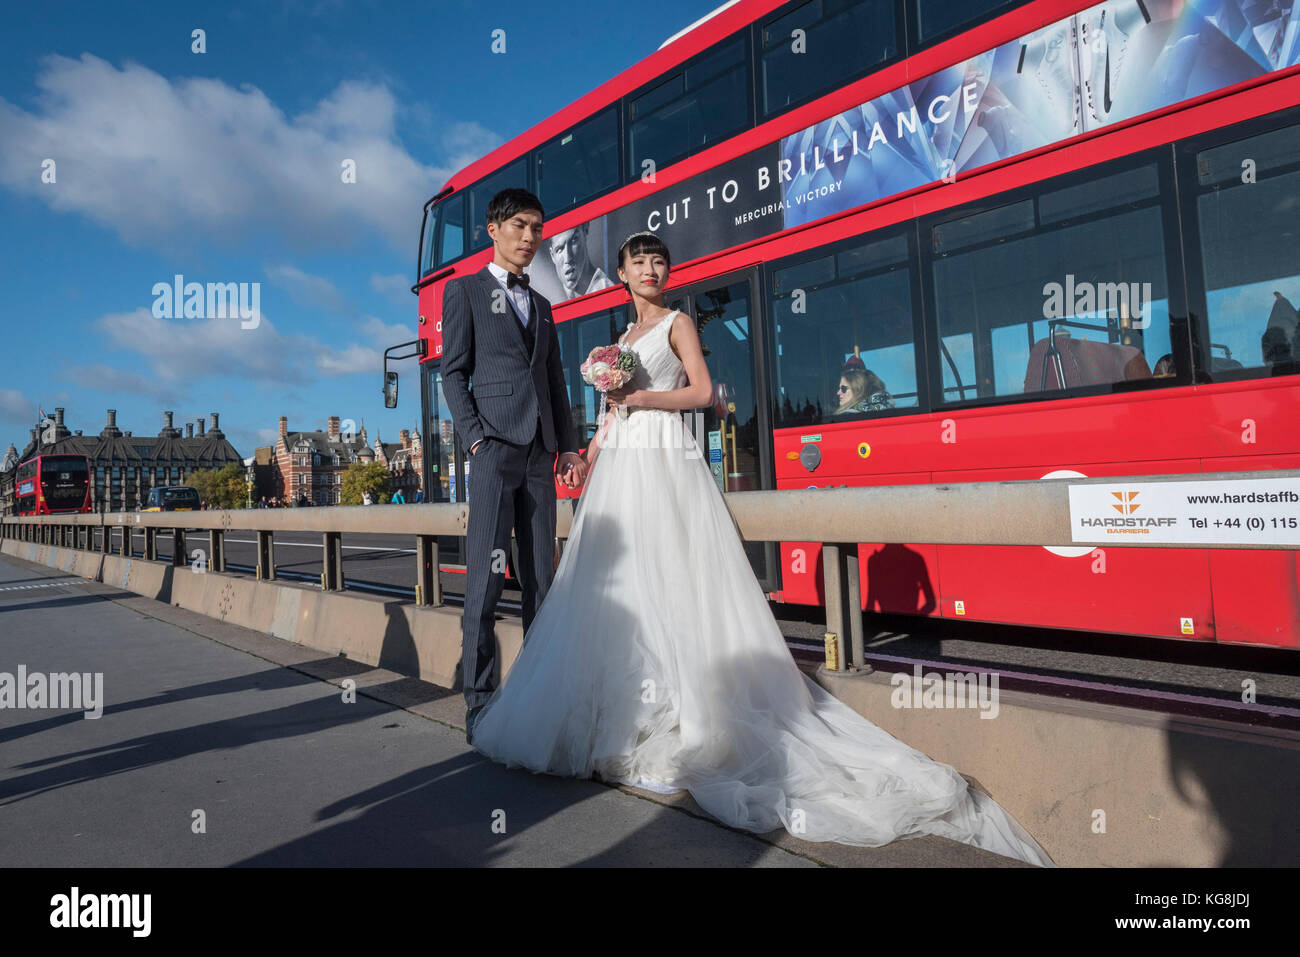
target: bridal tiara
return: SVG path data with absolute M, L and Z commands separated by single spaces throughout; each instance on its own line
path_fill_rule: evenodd
M 640 237 L 653 237 L 657 239 L 660 239 L 656 233 L 649 231 L 641 231 L 629 235 L 619 247 L 620 251 L 624 248 L 633 240 Z

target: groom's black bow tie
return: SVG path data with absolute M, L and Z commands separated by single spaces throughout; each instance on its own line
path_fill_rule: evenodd
M 518 285 L 522 286 L 526 291 L 529 286 L 529 275 L 521 274 L 507 273 L 507 287 L 508 289 Z

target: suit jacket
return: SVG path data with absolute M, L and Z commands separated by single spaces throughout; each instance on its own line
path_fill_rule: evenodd
M 443 356 L 442 369 L 444 396 L 466 451 L 484 437 L 496 437 L 515 444 L 526 444 L 532 440 L 539 419 L 544 448 L 549 452 L 577 452 L 557 337 L 549 301 L 530 289 L 534 347 L 530 356 L 520 320 L 487 266 L 476 273 L 450 281 L 444 292 L 442 311 Z M 505 311 L 493 311 L 494 300 Z

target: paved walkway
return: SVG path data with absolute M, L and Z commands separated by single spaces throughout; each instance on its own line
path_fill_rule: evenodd
M 464 744 L 462 697 L 443 688 L 339 658 L 9 557 L 0 557 L 0 674 L 103 673 L 103 717 L 87 720 L 79 710 L 0 709 L 0 866 L 117 867 L 268 865 L 333 866 L 1018 866 L 1016 862 L 941 838 L 923 837 L 874 850 L 805 842 L 781 831 L 760 837 L 716 825 L 691 799 L 504 769 Z M 355 703 L 345 702 L 341 682 L 356 681 Z

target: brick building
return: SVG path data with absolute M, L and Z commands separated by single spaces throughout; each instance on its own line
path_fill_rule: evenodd
M 336 416 L 329 417 L 327 431 L 289 432 L 287 417 L 281 416 L 279 420 L 279 435 L 274 447 L 275 493 L 285 504 L 296 504 L 303 499 L 313 505 L 339 504 L 343 474 L 353 462 L 368 464 L 374 461 L 374 453 L 368 445 L 365 423 L 355 435 L 345 435 L 340 432 L 340 419 Z
M 382 443 L 378 434 L 374 446 L 375 460 L 388 466 L 390 474 L 390 484 L 394 491 L 401 489 L 406 502 L 411 503 L 416 501 L 417 494 L 423 490 L 423 467 L 422 438 L 418 429 L 414 430 L 403 429 L 399 433 L 400 443 Z
M 399 443 L 383 443 L 378 433 L 372 447 L 364 423 L 353 436 L 341 433 L 339 416 L 329 416 L 327 430 L 290 432 L 287 417 L 279 418 L 279 436 L 270 453 L 273 471 L 268 498 L 273 495 L 288 504 L 296 504 L 303 498 L 312 505 L 339 505 L 343 475 L 352 463 L 368 464 L 378 462 L 389 468 L 392 488 L 401 488 L 407 501 L 412 503 L 422 487 L 423 468 L 421 438 L 418 431 L 401 430 Z

